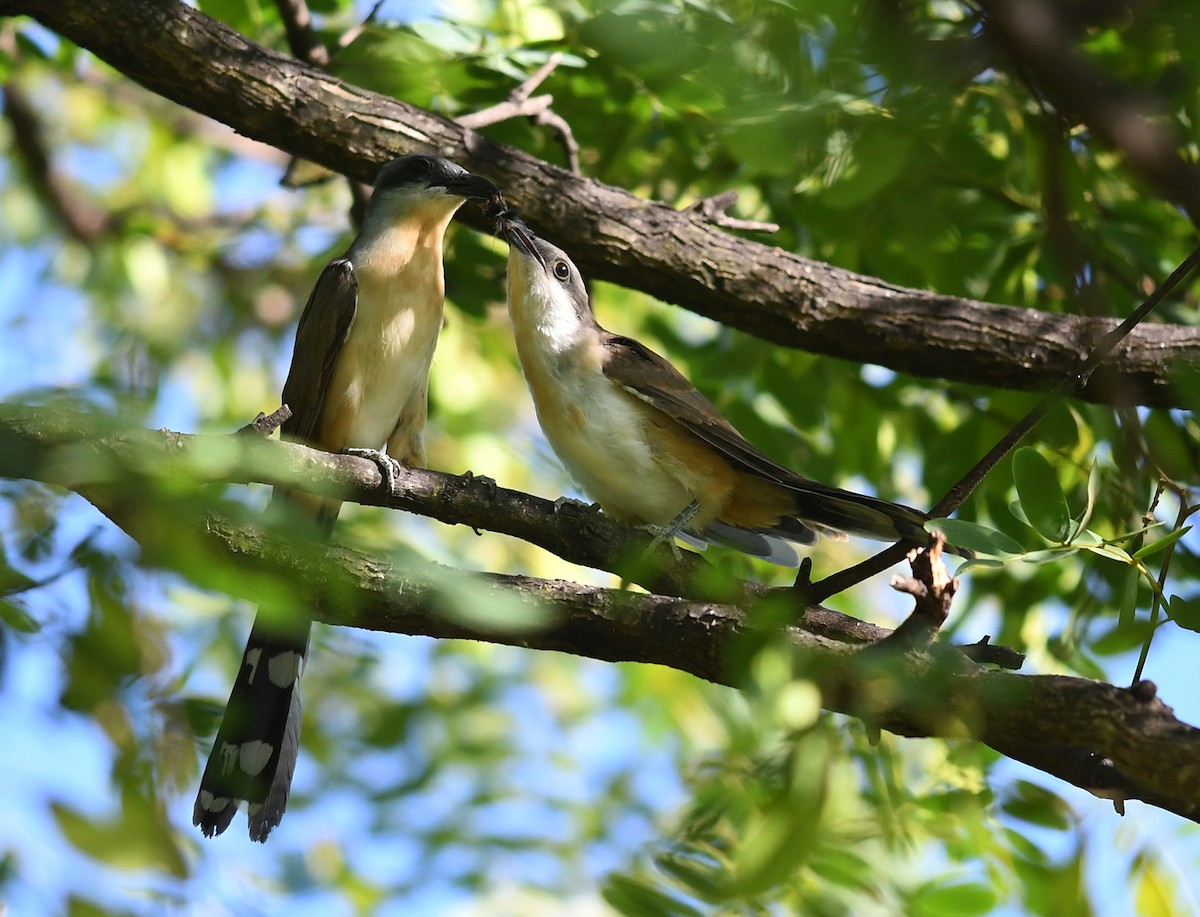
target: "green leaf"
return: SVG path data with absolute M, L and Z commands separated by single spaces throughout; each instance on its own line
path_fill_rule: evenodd
M 1072 554 L 1076 553 L 1073 548 L 1061 547 L 1026 552 L 1018 557 L 1021 561 L 1033 565 L 1055 563 Z
M 1001 809 L 1010 816 L 1032 824 L 1060 831 L 1066 830 L 1069 826 L 1071 810 L 1067 802 L 1049 789 L 1025 780 L 1017 780 L 1001 804 Z
M 0 596 L 8 596 L 36 588 L 40 585 L 39 581 L 31 578 L 10 566 L 0 556 Z
M 1083 545 L 1082 549 L 1090 552 L 1098 556 L 1125 564 L 1133 565 L 1135 562 L 1130 554 L 1123 549 L 1111 544 L 1089 545 Z
M 60 829 L 73 847 L 98 861 L 123 870 L 157 869 L 174 876 L 183 877 L 187 871 L 182 852 L 176 842 L 180 838 L 169 827 L 165 817 L 150 800 L 136 797 L 131 794 L 125 798 L 121 811 L 111 819 L 99 818 L 90 814 L 86 815 L 61 803 L 53 803 L 51 807 Z
M 1167 535 L 1138 549 L 1133 555 L 1134 560 L 1140 560 L 1157 552 L 1163 550 L 1180 539 L 1190 531 L 1192 527 L 1189 525 L 1171 532 Z
M 0 598 L 0 625 L 21 633 L 37 633 L 41 628 L 41 623 L 16 603 Z
M 908 913 L 922 917 L 970 917 L 990 912 L 996 904 L 996 892 L 988 886 L 978 883 L 963 883 L 952 885 L 928 885 L 918 890 L 911 900 Z
M 1013 458 L 1013 476 L 1022 509 L 1032 528 L 1048 540 L 1061 543 L 1068 537 L 1072 522 L 1064 492 L 1049 462 L 1033 448 L 1026 447 L 1017 451 Z
M 603 897 L 608 904 L 625 917 L 701 917 L 701 913 L 687 903 L 665 893 L 642 879 L 620 874 L 609 875 L 602 892 Z
M 655 858 L 655 863 L 659 868 L 685 887 L 692 894 L 706 901 L 717 901 L 724 897 L 723 888 L 729 883 L 728 875 L 714 863 L 706 861 L 696 856 L 691 856 L 681 853 L 664 853 Z
M 1094 639 L 1090 647 L 1091 651 L 1098 656 L 1113 656 L 1139 648 L 1152 638 L 1156 629 L 1147 618 L 1133 620 L 1128 623 L 1114 623 L 1111 628 Z
M 1187 630 L 1200 633 L 1200 594 L 1185 599 L 1177 595 L 1171 595 L 1168 601 L 1167 613 L 1171 620 L 1181 627 Z
M 970 550 L 981 554 L 994 555 L 1017 555 L 1023 552 L 1022 546 L 1004 533 L 978 523 L 950 518 L 939 518 L 926 523 L 926 529 L 937 529 L 945 535 L 947 542 L 957 548 Z

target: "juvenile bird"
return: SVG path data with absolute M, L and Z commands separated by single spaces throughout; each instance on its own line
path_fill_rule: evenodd
M 543 432 L 564 465 L 605 512 L 620 520 L 659 528 L 669 538 L 676 534 L 696 544 L 719 543 L 782 565 L 796 566 L 798 558 L 790 543 L 811 544 L 819 533 L 844 538 L 847 533 L 885 540 L 926 541 L 926 515 L 919 510 L 811 481 L 768 458 L 747 441 L 689 381 L 664 358 L 633 339 L 611 333 L 597 324 L 581 275 L 566 253 L 535 235 L 510 213 L 498 215 L 498 227 L 510 243 L 507 279 L 507 299 L 519 357 Z

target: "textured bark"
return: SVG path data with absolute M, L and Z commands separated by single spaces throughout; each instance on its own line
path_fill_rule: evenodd
M 262 47 L 184 4 L 135 0 L 0 0 L 0 14 L 28 14 L 159 94 L 230 125 L 239 132 L 365 181 L 398 150 L 423 149 L 450 156 L 497 181 L 537 231 L 563 246 L 588 276 L 634 287 L 775 343 L 924 376 L 1021 389 L 1046 389 L 1068 374 L 1095 338 L 1114 323 L 1001 306 L 903 288 L 723 233 L 693 211 L 681 212 L 562 170 L 420 109 L 344 83 L 289 56 Z M 1200 328 L 1173 325 L 1146 325 L 1138 328 L 1081 396 L 1090 400 L 1179 405 L 1170 380 L 1182 367 L 1200 368 Z M 463 218 L 482 231 L 490 229 L 477 209 L 465 208 Z
M 70 488 L 82 494 L 141 545 L 143 564 L 175 569 L 211 588 L 230 590 L 253 601 L 263 573 L 274 574 L 312 598 L 318 619 L 334 624 L 449 639 L 471 639 L 617 661 L 665 665 L 714 682 L 738 686 L 736 658 L 744 637 L 762 635 L 755 600 L 788 595 L 786 589 L 742 594 L 739 606 L 522 577 L 464 573 L 430 564 L 399 568 L 384 559 L 342 548 L 284 543 L 257 528 L 199 508 L 183 483 L 188 476 L 197 481 L 291 480 L 310 473 L 315 493 L 379 497 L 379 472 L 366 460 L 244 437 L 194 437 L 167 431 L 119 430 L 73 410 L 0 406 L 0 478 L 27 478 Z M 1200 822 L 1200 731 L 1176 719 L 1146 681 L 1128 690 L 1075 677 L 1010 674 L 979 666 L 957 649 L 942 644 L 917 650 L 886 639 L 890 631 L 814 606 L 779 633 L 796 649 L 803 674 L 820 687 L 824 706 L 904 736 L 979 739 L 1001 753 L 1114 800 L 1137 799 Z M 427 482 L 404 496 L 408 509 L 478 525 L 498 499 L 501 521 L 513 515 L 506 503 L 524 498 L 531 501 L 523 526 L 534 542 L 590 542 L 594 526 L 610 525 L 601 515 L 574 533 L 552 504 L 469 480 L 420 470 Z M 459 584 L 470 576 L 477 588 L 542 610 L 542 624 L 508 628 L 443 613 L 446 582 Z M 457 480 L 465 485 L 449 511 L 441 499 Z M 167 490 L 148 485 L 169 479 Z

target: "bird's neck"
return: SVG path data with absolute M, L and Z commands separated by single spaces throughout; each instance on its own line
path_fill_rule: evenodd
M 355 240 L 348 255 L 357 274 L 384 277 L 396 277 L 415 270 L 430 276 L 429 271 L 433 265 L 438 277 L 442 275 L 443 236 L 458 205 L 444 203 L 438 207 L 426 207 L 404 214 L 368 212 L 359 235 Z
M 553 358 L 571 354 L 599 338 L 602 331 L 589 311 L 583 314 L 561 296 L 548 295 L 546 289 L 526 289 L 510 289 L 508 298 L 510 313 L 519 352 L 523 361 L 538 354 Z M 515 282 L 510 272 L 510 285 Z

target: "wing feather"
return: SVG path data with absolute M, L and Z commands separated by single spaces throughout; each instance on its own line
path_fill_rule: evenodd
M 293 414 L 282 426 L 281 433 L 288 438 L 319 445 L 316 440 L 326 394 L 330 388 L 337 358 L 346 339 L 357 308 L 357 283 L 351 262 L 345 258 L 332 260 L 319 276 L 299 321 L 291 364 L 283 389 L 283 402 L 291 408 Z
M 690 382 L 666 359 L 633 339 L 610 334 L 604 339 L 609 356 L 603 368 L 604 374 L 636 397 L 660 411 L 724 455 L 731 465 L 745 472 L 763 477 L 793 491 L 796 496 L 796 518 L 835 530 L 886 539 L 906 538 L 924 540 L 926 515 L 915 509 L 809 480 L 772 460 L 749 443 Z

